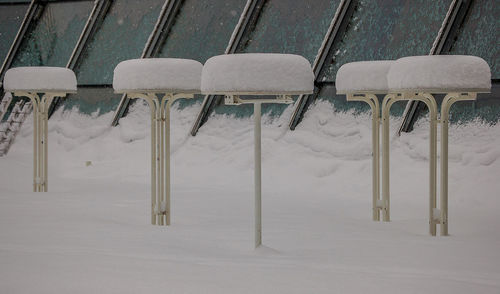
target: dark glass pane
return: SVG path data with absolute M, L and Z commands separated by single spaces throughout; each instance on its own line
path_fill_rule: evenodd
M 211 1 L 185 0 L 176 17 L 175 22 L 161 51 L 158 57 L 170 57 L 194 59 L 203 63 L 211 56 L 223 54 L 225 50 L 247 0 L 225 0 Z
M 491 68 L 492 78 L 496 79 L 500 79 L 500 66 L 499 62 L 500 54 L 500 47 L 499 43 L 500 37 L 500 2 L 497 0 L 484 0 L 480 1 L 473 1 L 471 9 L 467 17 L 451 50 L 450 54 L 454 54 L 473 55 L 481 57 L 487 61 Z
M 254 31 L 247 38 L 247 42 L 243 51 L 246 52 L 252 52 L 289 53 L 301 55 L 307 58 L 312 64 L 315 58 L 335 13 L 340 0 L 319 0 L 313 1 L 291 0 L 269 0 L 263 7 Z
M 78 94 L 70 94 L 67 98 L 63 98 L 64 102 L 64 109 L 67 110 L 75 109 L 80 112 L 89 115 L 93 114 L 96 115 L 100 115 L 111 111 L 115 111 L 122 95 L 114 94 L 112 87 L 78 87 Z
M 429 53 L 450 5 L 451 0 L 436 1 L 432 0 L 360 0 L 339 43 L 333 48 L 334 56 L 329 65 L 325 69 L 321 76 L 321 81 L 335 81 L 335 76 L 338 69 L 343 64 L 354 61 L 395 59 L 405 56 L 430 54 Z
M 113 3 L 100 28 L 93 37 L 80 58 L 81 62 L 75 70 L 79 84 L 84 85 L 93 85 L 112 84 L 113 70 L 119 62 L 128 59 L 139 58 L 152 31 L 165 0 L 144 0 L 140 1 L 130 0 L 115 0 Z
M 3 63 L 13 42 L 21 24 L 24 18 L 28 5 L 20 4 L 16 5 L 0 5 L 0 65 Z
M 75 1 L 67 2 L 51 3 L 47 4 L 42 13 L 34 22 L 25 36 L 18 51 L 13 62 L 12 67 L 23 66 L 56 66 L 65 67 L 68 61 L 87 20 L 93 5 L 93 1 Z

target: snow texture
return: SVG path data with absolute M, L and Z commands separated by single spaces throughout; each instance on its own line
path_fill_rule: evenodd
M 215 56 L 207 60 L 203 68 L 201 88 L 203 94 L 253 94 L 257 95 L 300 94 L 309 94 L 313 92 L 314 85 L 313 84 L 314 76 L 309 62 L 303 56 L 288 54 L 252 53 L 246 54 L 232 54 Z
M 48 92 L 50 91 L 73 92 L 77 92 L 77 83 L 75 75 L 73 71 L 67 68 L 57 67 L 19 67 L 15 68 L 12 68 L 7 71 L 4 78 L 4 89 L 9 92 L 18 91 Z
M 124 61 L 119 63 L 114 70 L 113 87 L 116 93 L 136 92 L 139 91 L 143 92 L 182 93 L 199 93 L 201 80 L 202 64 L 198 61 L 186 59 L 166 58 L 147 58 L 145 59 L 136 59 Z
M 388 85 L 391 90 L 413 90 L 424 91 L 434 93 L 446 93 L 456 91 L 490 92 L 491 86 L 491 75 L 489 66 L 482 58 L 474 56 L 448 55 L 429 55 L 427 56 L 416 56 L 400 58 L 391 66 L 388 76 Z
M 388 86 L 387 75 L 394 61 L 361 61 L 359 62 L 353 62 L 342 65 L 338 71 L 336 77 L 336 89 L 338 94 L 356 93 L 365 92 L 377 93 L 384 94 L 388 92 Z
M 492 126 L 475 123 L 450 127 L 449 202 L 450 237 L 428 236 L 428 121 L 418 122 L 413 131 L 391 140 L 391 222 L 372 222 L 371 217 L 371 116 L 335 112 L 330 103 L 319 101 L 311 107 L 293 133 L 287 124 L 293 105 L 280 118 L 262 117 L 262 163 L 263 247 L 254 251 L 253 118 L 235 119 L 225 115 L 213 115 L 193 138 L 189 132 L 201 104 L 179 110 L 175 103 L 172 110 L 172 225 L 168 227 L 150 226 L 150 163 L 149 106 L 137 102 L 115 128 L 108 127 L 113 113 L 94 118 L 74 112 L 56 111 L 49 122 L 49 193 L 32 193 L 32 115 L 23 125 L 9 154 L 0 158 L 0 293 L 188 293 L 316 293 L 386 293 L 500 294 L 500 180 L 500 125 Z M 391 135 L 400 125 L 391 117 Z

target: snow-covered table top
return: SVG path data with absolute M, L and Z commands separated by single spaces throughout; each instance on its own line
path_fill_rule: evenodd
M 310 63 L 303 56 L 288 54 L 256 53 L 250 53 L 246 54 L 232 54 L 216 56 L 208 59 L 203 68 L 201 87 L 202 93 L 207 94 L 261 95 L 300 94 L 309 94 L 313 92 L 314 86 L 314 77 Z
M 199 62 L 194 60 L 170 58 L 147 58 L 145 59 L 136 59 L 124 61 L 118 64 L 114 70 L 113 87 L 116 93 L 139 92 L 184 93 L 200 93 L 201 74 L 203 65 Z
M 362 92 L 368 92 L 378 94 L 384 94 L 388 92 L 388 86 L 387 75 L 394 61 L 388 60 L 382 61 L 367 61 L 353 62 L 342 65 L 338 71 L 336 77 L 336 88 L 337 94 L 357 93 Z
M 55 67 L 19 67 L 15 68 L 12 68 L 7 71 L 4 78 L 4 90 L 10 92 L 18 91 L 39 92 L 39 93 L 46 92 L 58 92 L 73 93 L 77 91 L 77 83 L 75 75 L 73 71 L 67 68 Z
M 430 55 L 426 56 L 416 56 L 400 58 L 392 65 L 388 74 L 388 85 L 391 90 L 402 91 L 406 90 L 436 93 L 447 93 L 455 91 L 472 92 L 490 92 L 491 86 L 491 75 L 489 66 L 483 59 L 475 56 L 447 55 Z

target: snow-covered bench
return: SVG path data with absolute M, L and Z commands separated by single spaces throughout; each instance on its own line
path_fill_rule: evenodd
M 77 89 L 77 84 L 75 75 L 73 71 L 67 68 L 51 67 L 19 67 L 10 69 L 6 73 L 4 79 L 4 88 L 6 92 L 11 92 L 16 96 L 24 96 L 29 98 L 32 102 L 33 108 L 34 134 L 33 185 L 34 192 L 48 192 L 48 110 L 52 102 L 55 97 L 64 97 L 69 93 L 76 93 Z M 44 94 L 40 98 L 39 94 Z
M 113 87 L 116 93 L 126 94 L 130 99 L 141 98 L 147 101 L 151 110 L 151 224 L 170 225 L 171 214 L 170 203 L 170 109 L 174 101 L 179 98 L 193 98 L 195 94 L 200 92 L 202 64 L 194 60 L 167 58 L 156 58 L 152 59 L 137 59 L 124 61 L 118 64 L 114 71 Z M 164 97 L 157 97 L 160 93 Z
M 370 105 L 372 113 L 372 208 L 373 220 L 376 221 L 380 220 L 380 209 L 386 216 L 389 205 L 380 199 L 380 144 L 379 140 L 380 110 L 379 100 L 377 99 L 376 94 L 388 94 L 387 74 L 394 61 L 362 61 L 344 64 L 339 69 L 336 78 L 336 88 L 337 94 L 346 95 L 348 101 L 364 101 Z
M 470 56 L 448 56 L 423 56 L 405 57 L 392 62 L 357 62 L 344 65 L 338 70 L 336 85 L 338 94 L 347 94 L 348 100 L 360 100 L 368 102 L 377 113 L 373 118 L 374 132 L 373 146 L 374 158 L 373 190 L 374 206 L 374 219 L 378 219 L 378 209 L 382 209 L 384 221 L 390 221 L 389 150 L 389 110 L 393 103 L 404 100 L 416 100 L 424 102 L 429 109 L 430 120 L 429 207 L 429 229 L 431 235 L 436 235 L 436 224 L 441 223 L 441 235 L 448 235 L 448 120 L 449 110 L 454 101 L 475 100 L 478 93 L 489 92 L 491 87 L 491 77 L 489 67 L 485 61 L 478 57 Z M 441 142 L 441 200 L 440 209 L 437 209 L 437 116 L 438 108 L 433 94 L 446 94 L 441 106 L 441 121 L 442 125 Z M 382 104 L 382 200 L 378 200 L 379 191 L 378 144 L 378 122 L 376 122 L 378 114 L 378 102 L 373 94 L 386 94 Z M 386 88 L 384 92 L 384 83 Z
M 291 95 L 312 94 L 314 87 L 313 82 L 314 78 L 310 63 L 304 58 L 297 55 L 256 53 L 258 54 L 236 54 L 215 56 L 207 60 L 203 68 L 201 90 L 203 94 L 214 94 L 225 95 L 225 105 L 254 104 L 254 134 L 255 144 L 254 148 L 255 164 L 254 178 L 255 188 L 255 246 L 258 247 L 262 242 L 261 203 L 261 103 L 293 103 Z M 241 95 L 262 96 L 276 96 L 271 98 L 265 97 L 258 97 L 242 98 Z

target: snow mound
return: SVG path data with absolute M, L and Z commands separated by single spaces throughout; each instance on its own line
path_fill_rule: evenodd
M 119 63 L 114 70 L 113 85 L 115 92 L 120 93 L 124 93 L 133 91 L 148 92 L 170 92 L 199 93 L 201 80 L 202 64 L 198 61 L 186 59 L 166 58 L 150 58 L 146 59 L 137 59 L 127 60 Z
M 207 94 L 253 94 L 262 95 L 266 94 L 270 95 L 285 94 L 309 94 L 313 92 L 314 86 L 313 82 L 314 76 L 309 62 L 303 57 L 298 55 L 286 54 L 252 53 L 254 54 L 235 54 L 215 56 L 207 60 L 203 69 L 201 87 L 202 93 Z
M 362 92 L 367 91 L 375 93 L 379 93 L 383 94 L 388 92 L 388 86 L 387 75 L 394 61 L 385 60 L 383 61 L 364 61 L 347 63 L 341 66 L 337 73 L 336 80 L 336 89 L 338 94 L 344 94 L 352 92 Z
M 491 75 L 489 66 L 483 59 L 475 56 L 445 55 L 437 56 L 416 56 L 400 58 L 391 66 L 388 76 L 388 84 L 390 89 L 399 90 L 414 90 L 425 91 L 435 93 L 445 93 L 455 91 L 490 92 L 491 86 Z
M 5 91 L 13 92 L 14 91 L 25 91 L 44 92 L 51 91 L 76 92 L 77 88 L 77 83 L 75 75 L 73 71 L 67 68 L 55 67 L 19 67 L 15 68 L 12 68 L 7 71 L 4 78 L 4 85 Z

